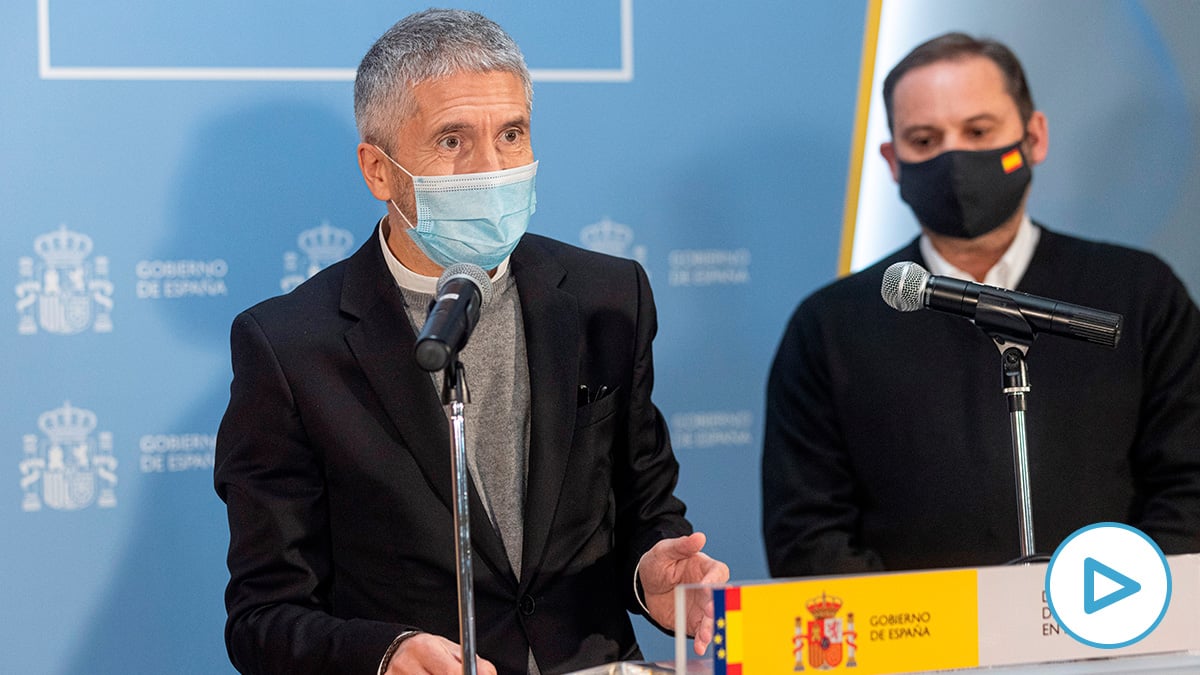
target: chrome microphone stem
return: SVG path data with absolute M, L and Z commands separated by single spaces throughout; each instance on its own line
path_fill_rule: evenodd
M 1014 456 L 1014 472 L 1016 477 L 1019 531 L 1021 538 L 1021 554 L 1023 558 L 1033 556 L 1036 552 L 1032 516 L 1032 504 L 1028 463 L 1028 454 L 1026 442 L 1025 415 L 1024 411 L 1011 412 L 1011 428 Z
M 1002 352 L 1002 366 L 1004 373 L 1004 392 L 1008 398 L 1018 513 L 1018 525 L 1020 538 L 1021 558 L 1027 560 L 1036 555 L 1034 535 L 1028 452 L 1025 419 L 1027 402 L 1026 397 L 1030 390 L 1025 361 L 1025 348 L 1012 346 Z
M 446 372 L 446 394 L 450 411 L 451 460 L 454 477 L 453 493 L 455 508 L 454 513 L 456 572 L 458 587 L 459 638 L 462 651 L 463 675 L 477 675 L 472 558 L 470 535 L 468 472 L 466 456 L 465 412 L 464 401 L 466 388 L 462 364 L 455 357 Z

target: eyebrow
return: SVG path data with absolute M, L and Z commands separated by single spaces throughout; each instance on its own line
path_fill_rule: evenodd
M 937 131 L 941 128 L 937 125 L 927 124 L 915 124 L 901 129 L 901 135 L 907 135 L 915 132 L 928 131 Z M 963 120 L 963 123 L 968 124 L 983 121 L 999 121 L 999 117 L 991 113 L 981 113 Z
M 968 123 L 980 121 L 998 121 L 1000 118 L 996 115 L 992 113 L 982 113 L 969 117 L 964 121 Z
M 433 136 L 437 137 L 448 133 L 457 132 L 473 128 L 472 125 L 462 122 L 449 122 L 440 127 L 434 132 Z
M 898 138 L 906 138 L 916 133 L 935 133 L 939 131 L 939 128 L 933 125 L 921 124 L 919 125 L 913 125 L 902 128 L 895 136 Z
M 520 115 L 509 120 L 503 124 L 503 128 L 513 127 L 528 128 L 530 124 L 528 116 L 524 115 Z

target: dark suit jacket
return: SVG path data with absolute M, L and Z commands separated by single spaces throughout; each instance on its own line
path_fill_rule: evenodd
M 350 258 L 319 273 L 290 294 L 263 302 L 238 316 L 232 327 L 233 379 L 230 402 L 217 438 L 215 481 L 230 520 L 227 644 L 234 666 L 247 673 L 373 673 L 393 637 L 410 627 L 458 640 L 451 468 L 446 415 L 429 375 L 414 365 L 414 335 L 399 291 L 386 267 L 376 234 Z M 516 578 L 472 484 L 470 496 L 478 652 L 505 672 L 525 672 L 530 647 L 543 672 L 561 672 L 639 655 L 626 609 L 637 609 L 632 580 L 637 559 L 657 540 L 690 532 L 682 503 L 672 496 L 678 473 L 662 417 L 650 399 L 653 380 L 651 345 L 657 322 L 647 278 L 638 263 L 586 251 L 528 234 L 510 259 L 523 309 L 531 393 L 531 420 L 522 578 Z M 580 384 L 612 391 L 593 403 L 577 405 Z
M 763 526 L 770 570 L 775 577 L 1002 564 L 1020 555 L 1009 415 L 1002 384 L 1000 352 L 982 330 L 963 318 L 934 311 L 897 312 L 881 301 L 880 288 L 885 267 L 902 259 L 923 263 L 916 241 L 877 264 L 815 292 L 799 306 L 781 341 L 769 379 L 763 460 Z M 1153 537 L 1167 554 L 1200 551 L 1200 312 L 1167 266 L 1151 254 L 1043 231 L 1032 260 L 1016 290 L 1124 314 L 1123 332 L 1116 350 L 1055 336 L 1040 336 L 1027 353 L 1030 390 L 1026 417 L 1034 533 L 1039 552 L 1050 553 L 1074 530 L 1099 521 L 1117 521 L 1134 525 Z

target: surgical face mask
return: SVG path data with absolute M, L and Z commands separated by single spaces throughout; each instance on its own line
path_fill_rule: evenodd
M 1010 218 L 1020 205 L 1031 179 L 1031 170 L 1020 147 L 1021 141 L 1007 147 L 985 151 L 949 151 L 921 163 L 900 162 L 900 191 L 902 199 L 910 206 L 921 225 L 938 234 L 961 238 L 974 238 L 994 230 Z
M 438 176 L 415 176 L 376 146 L 394 164 L 412 178 L 418 222 L 414 226 L 392 200 L 393 205 L 409 225 L 407 233 L 430 260 L 444 268 L 456 263 L 472 263 L 486 270 L 495 269 L 515 248 L 526 231 L 530 217 L 536 210 L 535 180 L 537 161 L 524 166 L 492 172 Z

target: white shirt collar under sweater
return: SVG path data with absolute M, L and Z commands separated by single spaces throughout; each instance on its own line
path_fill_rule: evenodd
M 986 274 L 982 284 L 1013 290 L 1019 283 L 1030 263 L 1040 237 L 1040 229 L 1033 224 L 1028 214 L 1024 214 L 1013 241 L 1000 259 Z M 976 281 L 972 275 L 954 266 L 938 253 L 927 235 L 922 234 L 919 243 L 920 250 L 932 275 L 945 276 L 972 282 Z
M 408 269 L 397 259 L 388 246 L 384 234 L 383 218 L 381 218 L 378 228 L 379 234 L 379 240 L 387 266 L 399 287 L 425 294 L 432 296 L 436 294 L 436 288 L 439 277 L 431 277 L 418 274 Z M 491 277 L 493 284 L 499 282 L 507 272 L 510 257 L 506 257 L 499 265 Z

